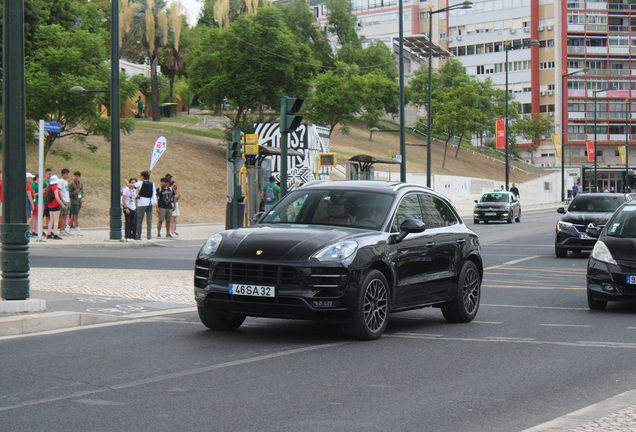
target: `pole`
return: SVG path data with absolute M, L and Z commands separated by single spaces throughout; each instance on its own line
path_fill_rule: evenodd
M 505 190 L 509 190 L 509 147 L 508 126 L 509 122 L 508 115 L 509 117 L 508 107 L 509 93 L 508 88 L 509 84 L 508 77 L 508 53 L 510 41 L 504 42 L 505 56 L 505 160 Z
M 1 267 L 2 275 L 0 298 L 7 300 L 23 300 L 30 297 L 29 273 L 30 269 L 29 254 L 30 229 L 26 221 L 26 182 L 25 175 L 26 169 L 25 92 L 24 49 L 24 4 L 22 0 L 3 0 L 3 79 L 2 86 L 3 132 L 2 163 L 4 175 L 3 190 L 2 223 L 0 227 L 0 234 L 2 253 Z
M 597 91 L 595 87 L 594 92 L 594 192 L 598 192 L 597 171 L 597 95 Z
M 405 134 L 405 115 L 404 86 L 404 64 L 403 41 L 403 29 L 404 25 L 403 18 L 403 0 L 399 0 L 399 7 L 398 5 L 399 13 L 399 93 L 400 115 L 400 151 L 402 158 L 400 170 L 400 182 L 406 182 L 406 175 Z M 426 185 L 430 187 L 430 183 Z M 430 68 L 430 62 L 429 64 L 429 70 Z
M 38 217 L 37 225 L 38 241 L 42 241 L 43 233 L 43 215 L 44 203 L 40 207 L 38 203 L 41 199 L 43 203 L 44 201 L 43 179 L 44 173 L 44 120 L 40 119 L 39 122 L 39 130 L 38 169 L 38 197 L 36 198 L 36 202 Z
M 427 116 L 427 187 L 431 188 L 432 152 L 431 147 L 432 149 L 432 26 L 433 22 L 432 18 L 433 14 L 432 7 L 432 2 L 429 6 L 429 32 L 428 36 L 429 38 L 428 61 L 428 93 Z
M 625 154 L 626 162 L 625 175 L 624 192 L 627 192 L 628 185 L 629 185 L 628 181 L 629 159 L 629 140 L 630 128 L 629 122 L 631 115 L 631 101 L 628 99 L 626 99 L 627 106 L 626 127 L 626 139 Z
M 119 71 L 119 22 L 118 1 L 113 0 L 111 3 L 111 85 L 110 89 L 111 103 L 110 111 L 111 115 L 111 196 L 110 219 L 110 233 L 109 238 L 112 240 L 122 240 L 122 214 L 120 204 L 120 184 L 121 180 L 120 145 L 120 94 Z
M 564 153 L 565 136 L 564 131 L 566 126 L 565 113 L 565 93 L 566 91 L 565 86 L 566 78 L 566 74 L 562 73 L 562 87 L 561 91 L 562 95 L 561 116 L 561 180 L 561 201 L 565 203 L 565 151 Z

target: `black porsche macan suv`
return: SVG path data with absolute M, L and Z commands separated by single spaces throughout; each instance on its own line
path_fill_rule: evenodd
M 555 238 L 555 255 L 562 258 L 567 256 L 568 251 L 579 252 L 592 249 L 597 240 L 586 233 L 586 229 L 591 225 L 602 229 L 617 208 L 633 198 L 628 194 L 614 193 L 592 193 L 588 194 L 581 194 L 575 197 L 567 208 L 561 207 L 556 210 L 563 215 L 556 225 Z
M 451 203 L 443 196 L 421 186 L 392 182 L 368 181 L 313 182 L 289 193 L 254 226 L 221 232 L 210 237 L 200 251 L 195 266 L 195 298 L 202 323 L 211 329 L 234 330 L 242 324 L 246 316 L 320 320 L 339 323 L 347 337 L 367 340 L 379 338 L 386 328 L 390 313 L 432 306 L 440 308 L 445 318 L 452 322 L 467 322 L 475 318 L 479 305 L 483 269 L 478 236 L 465 226 Z

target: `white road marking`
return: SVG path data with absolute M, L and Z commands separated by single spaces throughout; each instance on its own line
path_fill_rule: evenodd
M 536 256 L 531 256 L 522 258 L 504 263 L 502 266 L 508 266 L 520 263 L 526 261 L 534 259 L 539 258 L 542 256 L 540 255 L 534 255 Z
M 496 307 L 521 308 L 536 309 L 561 310 L 575 310 L 588 311 L 590 308 L 585 308 L 563 307 L 537 306 L 523 305 L 510 305 L 488 304 L 483 304 L 483 303 L 479 306 Z
M 540 326 L 553 327 L 564 327 L 583 328 L 588 328 L 592 326 L 588 325 L 578 325 L 558 324 L 540 324 Z
M 502 322 L 492 322 L 476 321 L 472 321 L 472 323 L 477 324 L 486 324 L 499 325 L 504 323 Z
M 244 365 L 261 361 L 323 349 L 336 347 L 352 343 L 347 341 L 319 345 L 283 351 L 275 353 L 228 362 L 220 363 L 205 367 L 185 370 L 177 372 L 128 382 L 94 390 L 79 391 L 68 395 L 60 396 L 55 396 L 24 402 L 9 406 L 0 407 L 0 412 L 20 408 L 39 405 L 47 403 L 87 396 L 145 385 L 198 374 L 231 367 Z

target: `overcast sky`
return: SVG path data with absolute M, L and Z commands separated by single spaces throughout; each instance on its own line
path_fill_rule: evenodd
M 199 12 L 203 5 L 202 1 L 194 0 L 179 0 L 186 10 L 185 13 L 188 18 L 189 25 L 195 25 Z M 176 1 L 178 0 L 171 0 Z

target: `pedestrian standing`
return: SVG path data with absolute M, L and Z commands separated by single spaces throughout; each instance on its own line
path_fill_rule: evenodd
M 54 174 L 50 178 L 50 182 L 49 186 L 45 191 L 45 198 L 47 202 L 49 211 L 50 219 L 48 226 L 48 232 L 47 239 L 50 239 L 63 240 L 58 234 L 58 225 L 60 213 L 60 209 L 65 207 L 65 203 L 60 196 L 60 190 L 57 184 L 59 180 Z
M 46 190 L 50 184 L 50 180 L 52 176 L 52 168 L 46 168 L 45 172 L 45 176 L 43 180 L 43 190 L 41 191 L 44 208 L 44 220 L 47 228 L 47 230 L 50 224 L 50 217 L 47 200 L 44 194 Z
M 161 187 L 157 189 L 156 193 L 157 197 L 157 212 L 158 216 L 157 231 L 157 237 L 161 238 L 161 227 L 163 222 L 166 221 L 166 238 L 174 238 L 171 231 L 171 220 L 174 207 L 174 191 L 169 186 L 169 180 L 165 177 L 160 180 Z
M 277 203 L 280 198 L 280 187 L 276 184 L 276 180 L 274 176 L 271 176 L 269 180 L 269 184 L 264 187 L 261 192 L 261 197 L 265 203 L 264 210 L 266 213 Z
M 64 233 L 66 235 L 70 235 L 69 228 L 67 225 L 67 216 L 69 215 L 70 209 L 69 184 L 67 180 L 70 175 L 70 171 L 67 167 L 61 170 L 61 176 L 58 180 L 57 186 L 60 191 L 60 196 L 66 205 L 60 209 L 60 221 L 59 223 L 60 233 Z
M 130 185 L 125 188 L 122 193 L 122 202 L 125 221 L 125 237 L 126 241 L 133 241 L 137 237 L 136 232 L 136 220 L 137 216 L 136 201 L 136 191 L 134 184 L 138 181 L 135 179 L 131 179 Z
M 151 242 L 152 220 L 152 214 L 154 205 L 156 205 L 157 201 L 156 193 L 154 185 L 149 179 L 150 175 L 150 171 L 141 171 L 141 179 L 134 183 L 134 184 L 127 181 L 127 175 L 125 178 L 127 186 L 133 184 L 137 192 L 137 224 L 136 228 L 137 240 L 141 240 L 142 232 L 142 225 L 144 216 L 146 216 L 147 226 L 147 240 Z
M 42 194 L 39 193 L 39 187 L 38 183 L 39 173 L 37 173 L 34 178 L 31 184 L 32 192 L 33 190 L 34 203 L 31 220 L 31 237 L 37 237 L 38 221 L 38 216 L 43 210 L 42 199 Z
M 82 204 L 84 201 L 84 186 L 81 180 L 81 171 L 74 171 L 74 180 L 69 185 L 70 207 L 70 228 L 76 228 L 76 235 L 81 236 L 82 234 L 79 225 L 79 216 Z
M 26 176 L 27 200 L 27 215 L 28 223 L 30 227 L 30 235 L 33 236 L 34 229 L 33 224 L 33 218 L 31 217 L 33 209 L 33 203 L 34 194 L 31 185 L 33 182 L 33 175 L 27 171 Z
M 171 179 L 169 185 L 173 189 L 174 193 L 174 207 L 171 220 L 171 231 L 173 236 L 178 237 L 178 233 L 176 231 L 177 218 L 179 215 L 179 200 L 181 195 L 178 190 L 178 186 L 176 182 Z
M 510 192 L 514 194 L 518 200 L 520 197 L 519 191 L 515 184 L 516 183 L 512 183 L 512 187 L 510 188 Z
M 140 96 L 139 95 L 137 102 L 137 113 L 138 117 L 142 117 L 143 115 L 143 109 L 144 103 Z

